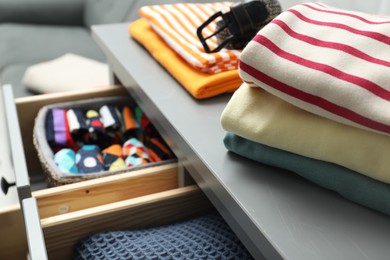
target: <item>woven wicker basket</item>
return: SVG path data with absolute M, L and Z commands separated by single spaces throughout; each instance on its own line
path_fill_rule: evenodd
M 46 174 L 47 180 L 49 186 L 57 186 L 88 180 L 135 170 L 164 164 L 176 161 L 176 158 L 158 162 L 154 162 L 142 165 L 127 168 L 115 171 L 105 171 L 96 173 L 80 174 L 73 174 L 61 172 L 54 161 L 54 154 L 46 138 L 45 123 L 46 117 L 50 109 L 57 108 L 65 109 L 78 108 L 83 110 L 90 109 L 98 110 L 102 105 L 113 105 L 120 107 L 127 105 L 133 108 L 137 105 L 130 97 L 107 97 L 103 98 L 97 98 L 71 102 L 59 103 L 42 107 L 38 113 L 35 122 L 33 133 L 33 142 L 38 154 L 38 156 L 44 172 Z

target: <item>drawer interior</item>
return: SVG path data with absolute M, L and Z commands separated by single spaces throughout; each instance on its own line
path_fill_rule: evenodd
M 155 226 L 170 223 L 194 216 L 211 209 L 212 205 L 201 191 L 196 185 L 192 185 L 151 194 L 130 199 L 123 200 L 94 207 L 41 219 L 42 228 L 45 240 L 46 248 L 49 259 L 71 259 L 74 246 L 80 239 L 90 234 L 106 231 L 129 229 Z
M 211 204 L 199 188 L 195 185 L 180 187 L 178 162 L 161 165 L 85 181 L 36 191 L 32 193 L 37 202 L 46 248 L 49 259 L 71 259 L 74 246 L 81 238 L 96 232 L 155 226 L 176 221 L 202 213 L 212 208 Z

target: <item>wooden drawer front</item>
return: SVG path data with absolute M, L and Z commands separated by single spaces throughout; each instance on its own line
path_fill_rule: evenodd
M 39 191 L 33 192 L 33 196 L 37 199 L 38 206 L 41 219 L 93 207 L 146 195 L 163 191 L 178 188 L 178 167 L 176 163 L 163 165 L 129 172 L 86 181 L 47 189 Z
M 180 220 L 185 218 L 190 217 L 210 209 L 212 205 L 198 187 L 194 185 L 153 194 L 108 204 L 61 215 L 46 218 L 41 220 L 42 227 L 45 239 L 47 252 L 49 259 L 72 259 L 72 254 L 73 248 L 76 242 L 89 234 L 103 231 L 124 229 L 137 228 L 160 225 Z

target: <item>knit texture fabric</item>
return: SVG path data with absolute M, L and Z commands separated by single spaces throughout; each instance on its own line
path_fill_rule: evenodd
M 95 234 L 83 239 L 76 244 L 74 251 L 74 259 L 78 260 L 83 259 L 156 259 L 154 260 L 166 259 L 253 259 L 249 253 L 219 214 L 215 213 L 210 213 L 186 221 L 178 222 L 174 224 L 145 229 L 105 232 Z

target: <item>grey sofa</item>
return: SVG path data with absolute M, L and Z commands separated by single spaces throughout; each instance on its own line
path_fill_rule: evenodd
M 131 8 L 131 1 L 114 0 L 12 0 L 0 0 L 0 82 L 4 84 L 9 83 L 13 85 L 15 98 L 35 94 L 28 90 L 21 84 L 21 80 L 27 67 L 33 64 L 54 59 L 68 52 L 73 53 L 100 61 L 104 61 L 104 56 L 90 36 L 90 25 L 97 24 L 119 22 L 127 20 L 132 15 Z
M 0 0 L 0 84 L 12 83 L 15 97 L 21 97 L 36 94 L 29 91 L 21 82 L 24 73 L 29 66 L 54 59 L 66 53 L 72 53 L 104 62 L 104 56 L 90 35 L 90 25 L 124 22 L 131 21 L 138 18 L 138 8 L 143 5 L 182 2 L 191 2 L 184 0 L 78 0 Z M 215 0 L 194 0 L 193 2 L 211 2 Z

